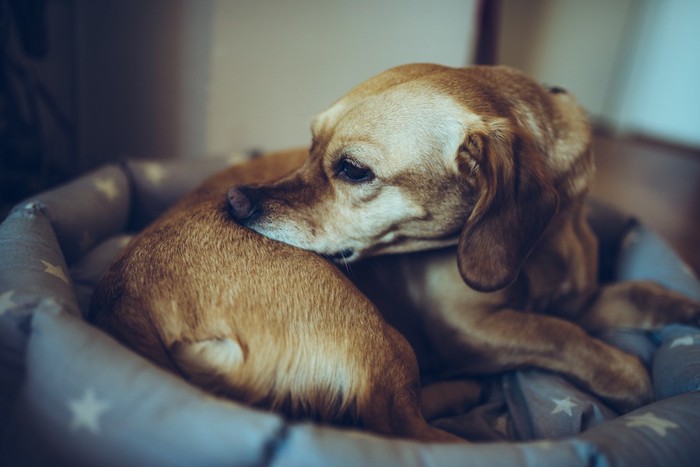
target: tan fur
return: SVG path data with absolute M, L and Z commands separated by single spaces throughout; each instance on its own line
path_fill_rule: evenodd
M 640 360 L 589 336 L 586 330 L 615 326 L 649 327 L 671 322 L 699 323 L 700 305 L 672 292 L 642 281 L 599 287 L 597 283 L 597 243 L 585 219 L 584 202 L 594 172 L 589 125 L 584 111 L 569 93 L 548 90 L 517 71 L 506 67 L 472 67 L 460 70 L 426 63 L 393 68 L 358 86 L 313 120 L 310 159 L 299 170 L 277 183 L 234 187 L 229 193 L 234 215 L 251 228 L 267 236 L 327 255 L 342 256 L 345 262 L 387 253 L 413 252 L 458 244 L 456 249 L 370 259 L 353 267 L 353 277 L 389 320 L 410 340 L 425 372 L 456 375 L 489 373 L 532 366 L 560 372 L 621 410 L 630 410 L 651 398 L 651 384 Z M 348 179 L 347 165 L 355 166 L 372 173 L 360 181 Z M 241 200 L 252 200 L 244 208 L 234 209 Z
M 405 339 L 384 321 L 373 305 L 330 263 L 318 256 L 263 237 L 234 223 L 226 212 L 225 189 L 233 183 L 261 182 L 281 175 L 298 166 L 306 156 L 305 151 L 277 154 L 225 171 L 208 180 L 135 238 L 114 262 L 97 287 L 91 306 L 91 321 L 145 357 L 211 391 L 256 406 L 271 408 L 296 418 L 312 418 L 324 421 L 358 421 L 370 430 L 389 435 L 441 441 L 458 439 L 427 425 L 418 410 L 419 388 L 416 358 Z

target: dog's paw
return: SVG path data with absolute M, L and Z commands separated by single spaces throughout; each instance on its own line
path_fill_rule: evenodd
M 700 302 L 699 302 L 670 290 L 667 290 L 658 296 L 660 313 L 665 319 L 661 320 L 663 324 L 679 323 L 700 326 Z
M 680 320 L 679 321 L 685 324 L 696 325 L 694 326 L 700 327 L 700 302 L 684 297 L 679 297 L 676 303 Z
M 695 326 L 700 327 L 700 302 L 689 300 L 682 306 L 684 309 L 685 320 L 683 322 L 686 324 L 690 324 Z
M 634 283 L 631 289 L 633 302 L 637 305 L 639 309 L 646 310 L 649 318 L 647 324 L 651 324 L 652 328 L 674 323 L 679 323 L 700 326 L 700 302 L 692 299 L 682 294 L 655 283 L 643 281 L 643 282 Z
M 611 363 L 602 374 L 596 375 L 592 390 L 606 403 L 621 413 L 626 413 L 649 403 L 653 400 L 653 388 L 649 372 L 637 357 L 618 351 L 611 360 Z

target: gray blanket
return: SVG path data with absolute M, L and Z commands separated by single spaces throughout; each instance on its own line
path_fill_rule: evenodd
M 490 466 L 595 465 L 698 465 L 700 442 L 700 329 L 676 324 L 652 333 L 628 329 L 610 329 L 598 337 L 641 357 L 651 373 L 657 401 L 623 416 L 558 376 L 535 370 L 511 372 L 481 380 L 482 394 L 476 405 L 457 406 L 430 422 L 477 443 L 461 445 L 430 445 L 387 439 L 356 431 L 304 423 L 291 423 L 278 416 L 210 396 L 134 354 L 82 320 L 94 284 L 133 230 L 138 230 L 224 162 L 209 160 L 189 163 L 136 163 L 105 167 L 74 182 L 21 203 L 0 227 L 0 465 L 175 465 L 192 466 L 243 465 L 486 465 Z M 700 300 L 700 285 L 690 271 L 658 237 L 629 218 L 595 205 L 591 220 L 600 237 L 604 280 L 651 278 Z

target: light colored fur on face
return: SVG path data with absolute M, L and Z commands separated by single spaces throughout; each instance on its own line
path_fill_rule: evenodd
M 427 96 L 409 87 L 392 89 L 380 97 L 370 96 L 351 106 L 340 102 L 314 119 L 313 132 L 323 133 L 324 129 L 333 126 L 333 136 L 323 144 L 323 156 L 307 163 L 308 172 L 321 170 L 332 179 L 334 169 L 331 165 L 341 157 L 348 157 L 361 166 L 371 167 L 377 180 L 373 183 L 360 185 L 332 182 L 330 193 L 310 206 L 295 205 L 293 209 L 278 211 L 279 215 L 265 216 L 249 227 L 267 236 L 303 248 L 329 254 L 338 251 L 340 242 L 343 248 L 356 250 L 355 260 L 372 247 L 370 254 L 416 250 L 432 246 L 453 244 L 457 241 L 454 232 L 459 226 L 457 220 L 442 230 L 433 222 L 436 214 L 432 206 L 406 195 L 406 188 L 398 178 L 407 173 L 424 172 L 424 181 L 457 175 L 457 163 L 454 156 L 464 136 L 465 122 L 471 118 L 453 100 L 445 96 Z M 439 194 L 443 201 L 462 204 L 462 193 L 453 187 Z M 323 220 L 316 229 L 306 221 L 310 217 Z M 453 234 L 450 239 L 426 238 L 449 235 Z M 340 123 L 334 126 L 333 117 L 342 117 Z M 372 137 L 377 133 L 391 136 L 387 138 Z

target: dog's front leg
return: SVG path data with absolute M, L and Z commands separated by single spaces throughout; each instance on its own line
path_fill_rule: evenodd
M 574 298 L 567 299 L 553 305 L 552 312 L 559 314 L 561 312 L 588 330 L 597 330 L 614 327 L 625 327 L 641 329 L 654 329 L 670 323 L 678 323 L 700 325 L 700 303 L 651 281 L 626 281 L 603 286 L 586 294 L 580 294 Z
M 639 359 L 589 336 L 582 328 L 572 323 L 555 317 L 526 313 L 508 309 L 480 315 L 476 320 L 465 320 L 461 324 L 455 323 L 469 351 L 479 356 L 466 364 L 465 371 L 481 373 L 492 373 L 510 369 L 536 367 L 560 373 L 581 387 L 594 393 L 616 409 L 626 412 L 642 405 L 652 398 L 652 390 L 649 374 Z

